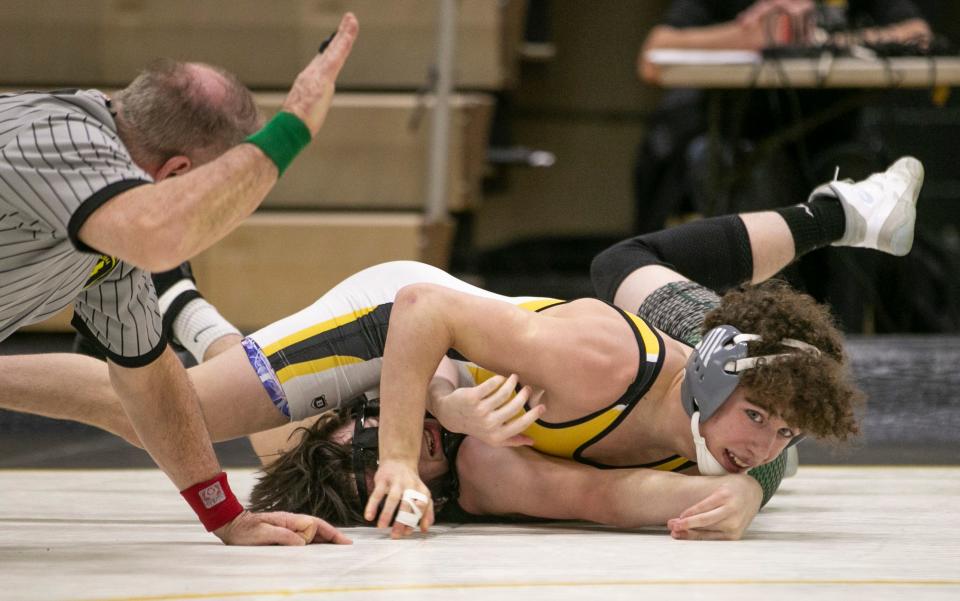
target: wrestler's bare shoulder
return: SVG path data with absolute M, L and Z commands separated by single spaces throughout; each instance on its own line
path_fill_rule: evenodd
M 598 299 L 585 298 L 550 307 L 542 311 L 543 315 L 553 318 L 567 320 L 574 323 L 579 343 L 584 346 L 585 350 L 594 349 L 613 354 L 611 358 L 618 362 L 624 359 L 632 359 L 636 352 L 632 327 L 618 309 Z M 615 352 L 619 348 L 625 355 Z
M 549 307 L 541 312 L 548 315 L 567 317 L 583 317 L 594 316 L 603 318 L 622 319 L 616 310 L 609 304 L 596 298 L 582 298 Z
M 538 328 L 551 328 L 557 331 L 555 335 L 546 337 L 554 345 L 565 350 L 554 357 L 554 373 L 546 387 L 549 397 L 563 396 L 581 411 L 583 403 L 613 402 L 636 377 L 639 358 L 639 347 L 631 325 L 617 309 L 597 299 L 580 299 L 545 309 L 542 313 L 547 319 L 538 324 Z

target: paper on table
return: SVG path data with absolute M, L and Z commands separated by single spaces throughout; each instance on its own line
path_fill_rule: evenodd
M 760 61 L 761 57 L 758 52 L 745 50 L 717 50 L 695 49 L 656 49 L 646 52 L 646 58 L 653 64 L 696 64 L 700 65 L 707 64 L 711 65 L 726 64 L 752 64 Z

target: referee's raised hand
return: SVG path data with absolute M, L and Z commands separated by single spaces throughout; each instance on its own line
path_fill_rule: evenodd
M 305 123 L 313 136 L 317 134 L 323 123 L 330 106 L 334 92 L 336 79 L 350 53 L 359 29 L 358 21 L 352 13 L 345 13 L 332 39 L 325 46 L 301 72 L 296 79 L 281 109 L 293 113 Z

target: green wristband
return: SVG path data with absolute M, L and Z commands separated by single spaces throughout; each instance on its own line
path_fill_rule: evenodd
M 258 147 L 277 167 L 281 176 L 299 152 L 308 145 L 312 137 L 308 128 L 298 117 L 289 112 L 281 111 L 274 116 L 262 129 L 248 137 L 245 141 Z

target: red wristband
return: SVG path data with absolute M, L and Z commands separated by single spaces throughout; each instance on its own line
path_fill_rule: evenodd
M 214 531 L 227 524 L 239 515 L 244 509 L 230 489 L 225 472 L 221 472 L 217 477 L 201 482 L 180 492 L 197 515 L 207 531 Z

